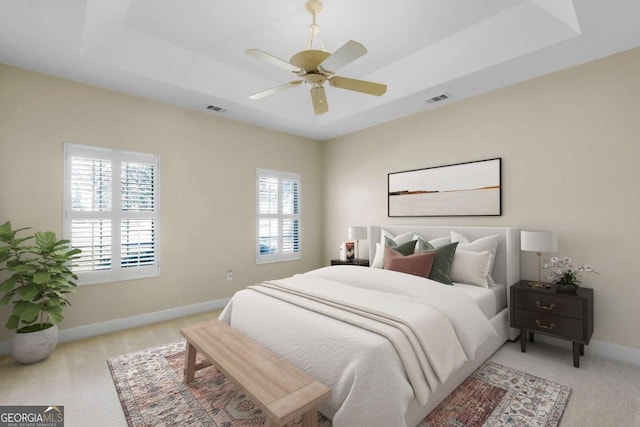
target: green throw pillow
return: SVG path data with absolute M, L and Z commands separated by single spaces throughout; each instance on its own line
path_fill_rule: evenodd
M 433 263 L 429 276 L 430 279 L 449 285 L 452 285 L 452 281 L 450 277 L 450 272 L 458 243 L 457 242 L 436 248 L 433 247 L 429 242 L 419 238 L 416 246 L 415 253 L 435 253 L 435 257 Z
M 414 240 L 398 245 L 391 239 L 385 236 L 385 246 L 394 250 L 400 253 L 405 256 L 412 255 L 416 248 L 416 240 Z

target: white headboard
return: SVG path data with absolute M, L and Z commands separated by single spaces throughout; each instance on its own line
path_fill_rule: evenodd
M 512 285 L 520 281 L 520 230 L 512 227 L 469 227 L 447 226 L 426 226 L 412 225 L 408 226 L 390 225 L 370 226 L 368 235 L 370 260 L 374 260 L 376 249 L 376 243 L 381 242 L 381 230 L 384 229 L 394 235 L 410 232 L 414 232 L 424 239 L 429 240 L 440 237 L 449 237 L 452 230 L 464 235 L 471 241 L 485 236 L 496 235 L 501 236 L 494 263 L 492 275 L 496 283 Z

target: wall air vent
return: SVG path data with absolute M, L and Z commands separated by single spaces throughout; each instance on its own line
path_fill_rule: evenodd
M 215 112 L 224 112 L 227 110 L 224 108 L 219 106 L 211 105 L 207 105 L 206 108 L 207 110 Z
M 432 104 L 444 101 L 452 97 L 447 93 L 442 93 L 442 94 L 435 96 L 425 100 L 426 103 L 431 104 Z

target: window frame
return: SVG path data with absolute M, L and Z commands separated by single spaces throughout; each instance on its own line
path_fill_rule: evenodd
M 63 177 L 63 238 L 72 241 L 72 224 L 74 219 L 105 219 L 111 221 L 111 259 L 110 268 L 104 270 L 87 272 L 75 271 L 78 276 L 77 285 L 87 285 L 140 279 L 160 276 L 160 235 L 161 227 L 160 208 L 161 204 L 160 171 L 160 156 L 156 154 L 142 153 L 102 147 L 84 145 L 68 142 L 64 142 Z M 111 211 L 80 211 L 72 209 L 72 185 L 71 176 L 72 164 L 71 159 L 74 155 L 94 159 L 111 160 Z M 154 165 L 154 211 L 127 211 L 122 209 L 121 202 L 121 171 L 123 162 L 136 162 Z M 123 267 L 121 263 L 121 221 L 129 219 L 151 219 L 154 223 L 154 264 L 145 266 L 133 266 Z
M 301 200 L 302 188 L 302 181 L 300 173 L 263 169 L 257 168 L 255 180 L 256 214 L 255 228 L 256 254 L 256 264 L 263 264 L 292 261 L 297 261 L 302 259 L 302 204 Z M 260 214 L 260 177 L 276 178 L 278 181 L 278 214 Z M 276 254 L 260 254 L 260 219 L 277 219 L 278 223 L 278 250 Z M 284 220 L 298 220 L 298 251 L 290 253 L 282 253 L 283 243 L 283 224 Z M 297 214 L 283 214 L 283 181 L 292 180 L 297 182 Z

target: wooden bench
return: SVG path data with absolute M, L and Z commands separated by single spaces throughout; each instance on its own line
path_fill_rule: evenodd
M 330 389 L 316 380 L 221 321 L 215 320 L 180 330 L 187 342 L 187 348 L 185 360 L 185 384 L 194 380 L 196 370 L 203 368 L 212 364 L 231 381 L 235 383 L 266 414 L 268 426 L 281 426 L 301 416 L 303 427 L 317 427 L 317 406 L 330 396 Z M 209 363 L 196 365 L 196 352 L 202 353 Z

